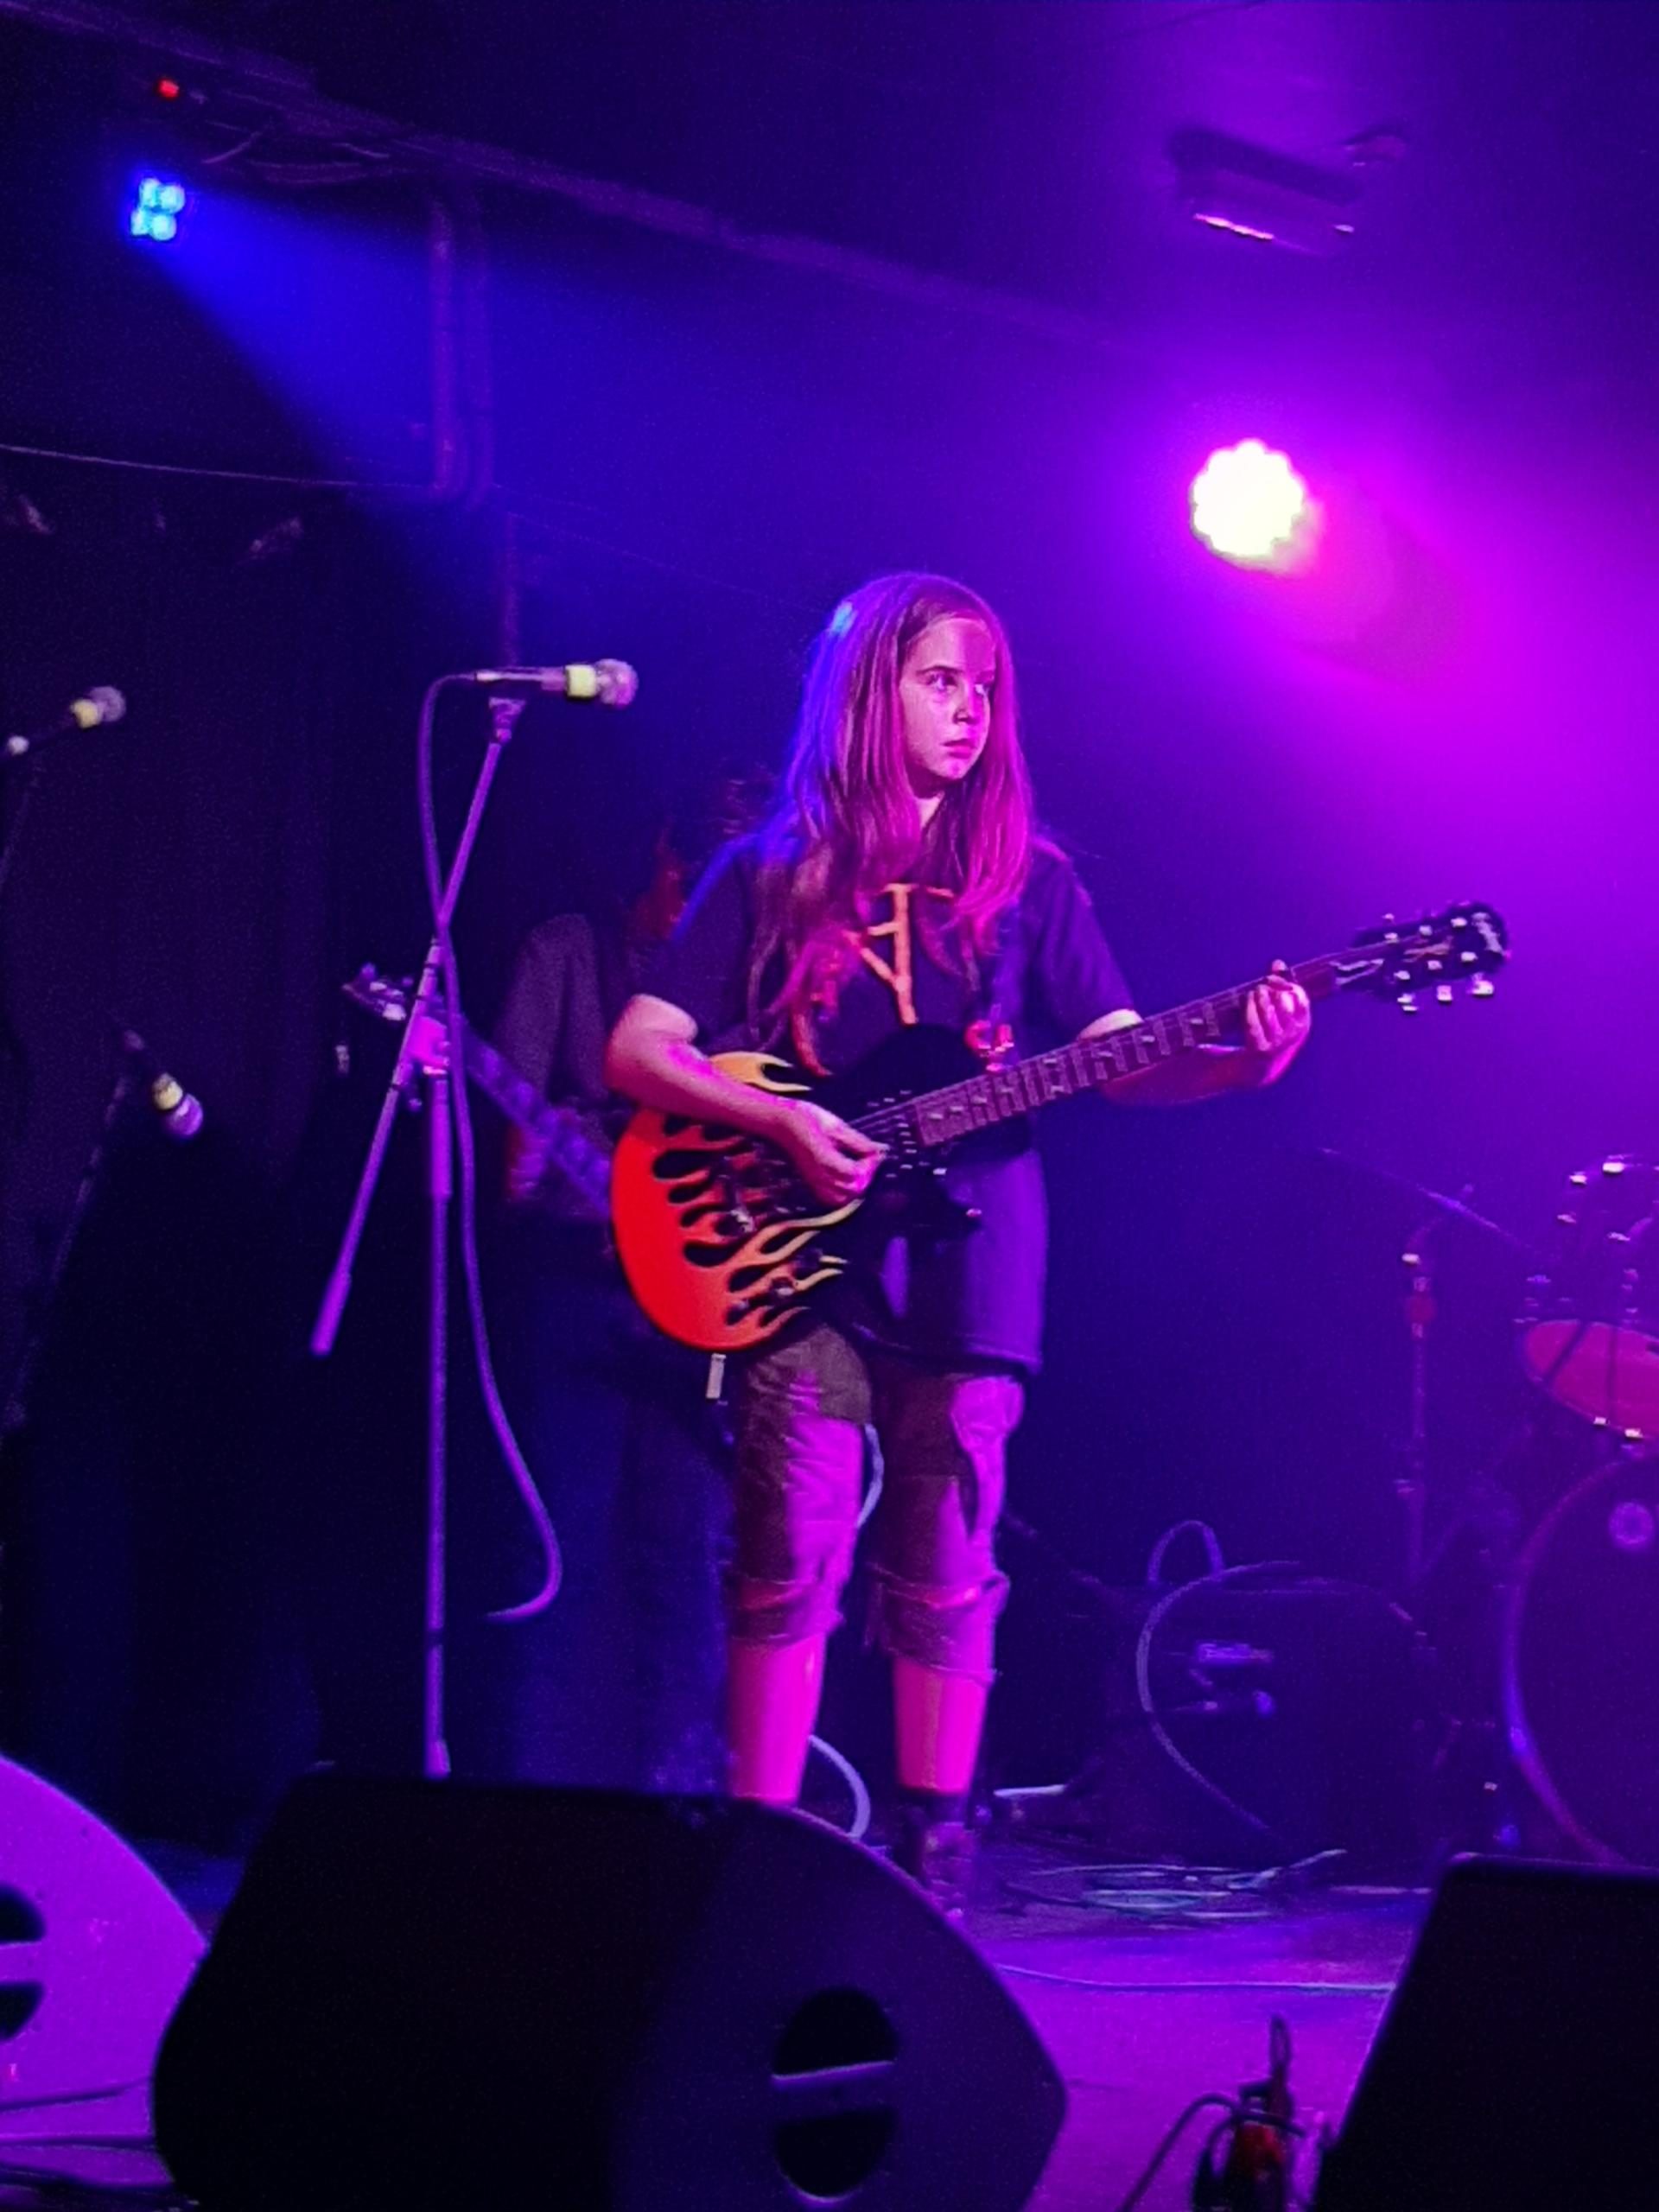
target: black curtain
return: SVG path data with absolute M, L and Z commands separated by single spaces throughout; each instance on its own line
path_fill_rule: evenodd
M 23 1398 L 2 1460 L 6 1745 L 126 1829 L 226 1850 L 241 1843 L 289 1775 L 321 1748 L 354 1695 L 379 1708 L 394 1758 L 417 1679 L 419 1419 L 418 1313 L 409 1310 L 412 1138 L 401 1133 L 334 1375 L 310 1373 L 302 1340 L 386 1071 L 387 1043 L 339 997 L 339 982 L 365 958 L 407 967 L 423 938 L 413 791 L 415 704 L 428 675 L 480 658 L 489 639 L 490 524 L 432 513 L 392 523 L 320 502 L 276 508 L 270 493 L 36 468 L 30 482 L 52 531 L 0 534 L 0 710 L 9 728 L 36 726 L 91 681 L 116 683 L 130 701 L 127 719 L 9 770 L 10 818 L 29 799 L 1 912 L 6 1062 L 4 1347 Z M 137 1029 L 204 1106 L 200 1136 L 176 1142 L 137 1093 L 115 1121 L 54 1294 L 54 1265 L 118 1068 L 116 1020 Z M 442 764 L 446 816 L 469 780 L 476 733 L 464 725 Z M 319 1684 L 317 1625 L 356 1618 L 359 1670 L 338 1636 Z

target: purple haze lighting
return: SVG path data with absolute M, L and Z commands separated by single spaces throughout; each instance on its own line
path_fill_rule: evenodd
M 1220 556 L 1236 564 L 1289 573 L 1306 565 L 1317 542 L 1320 511 L 1287 456 L 1255 439 L 1247 439 L 1230 448 L 1213 451 L 1191 486 L 1191 519 L 1194 534 Z

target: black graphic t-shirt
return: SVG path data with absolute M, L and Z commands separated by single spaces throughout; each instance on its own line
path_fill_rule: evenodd
M 983 1051 L 1001 1042 L 1018 1058 L 1069 1040 L 1100 1017 L 1129 1009 L 1134 1003 L 1071 864 L 1052 847 L 1040 845 L 989 976 L 978 982 L 931 956 L 923 901 L 947 902 L 949 894 L 920 883 L 889 887 L 845 976 L 834 1012 L 816 1020 L 811 1044 L 824 1071 L 846 1071 L 901 1026 L 941 1025 Z M 1047 1219 L 1040 1166 L 1027 1125 L 1010 1123 L 993 1152 L 951 1160 L 945 1181 L 951 1196 L 978 1211 L 979 1224 L 963 1237 L 894 1236 L 874 1280 L 849 1280 L 822 1310 L 838 1325 L 930 1363 L 1037 1366 L 1040 1357 Z M 709 871 L 671 941 L 649 964 L 640 988 L 681 1008 L 697 1023 L 697 1044 L 709 1053 L 757 1041 L 747 1033 L 750 960 L 760 925 L 757 845 L 748 838 L 726 849 Z M 763 981 L 763 1004 L 776 995 L 780 976 Z

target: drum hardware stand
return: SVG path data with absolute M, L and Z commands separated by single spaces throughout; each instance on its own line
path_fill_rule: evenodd
M 1431 1487 L 1428 1473 L 1428 1421 L 1429 1338 L 1439 1313 L 1431 1242 L 1448 1218 L 1459 1218 L 1521 1250 L 1520 1241 L 1469 1206 L 1474 1186 L 1466 1185 L 1455 1199 L 1389 1178 L 1433 1201 L 1434 1211 L 1410 1232 L 1400 1261 L 1409 1274 L 1402 1309 L 1410 1339 L 1409 1421 L 1402 1456 L 1403 1471 L 1394 1485 L 1405 1520 L 1402 1586 L 1407 1605 L 1412 1605 L 1452 1536 L 1472 1521 L 1478 1523 L 1486 1509 L 1479 1501 L 1479 1482 L 1471 1488 L 1471 1502 L 1430 1553 L 1426 1541 Z M 1494 1493 L 1512 1519 L 1515 1512 L 1514 1500 L 1498 1485 Z
M 398 1109 L 406 1103 L 426 1115 L 429 1228 L 428 1337 L 426 1390 L 428 1426 L 422 1773 L 433 1779 L 451 1771 L 444 1727 L 448 1497 L 448 1376 L 449 1215 L 454 1187 L 454 1141 L 450 1084 L 460 1065 L 440 988 L 443 944 L 462 888 L 493 781 L 526 701 L 498 694 L 490 698 L 492 731 L 438 907 L 435 927 L 337 1255 L 321 1301 L 308 1346 L 314 1357 L 327 1357 L 333 1351 L 351 1290 L 353 1272 Z
M 1516 1773 L 1503 1722 L 1502 1650 L 1515 1580 L 1519 1517 L 1516 1498 L 1490 1468 L 1474 1478 L 1452 1522 L 1430 1550 L 1426 1539 L 1430 1497 L 1428 1413 L 1429 1341 L 1438 1313 L 1432 1243 L 1449 1211 L 1470 1218 L 1466 1188 L 1450 1206 L 1444 1201 L 1410 1232 L 1400 1259 L 1408 1275 L 1402 1308 L 1409 1334 L 1409 1415 L 1401 1474 L 1394 1485 L 1404 1516 L 1402 1586 L 1411 1618 L 1420 1620 L 1428 1583 L 1459 1534 L 1471 1532 L 1479 1589 L 1473 1663 L 1467 1683 L 1466 1713 L 1452 1714 L 1452 1755 L 1465 1773 L 1478 1808 L 1472 1832 L 1457 1839 L 1459 1847 L 1507 1853 L 1519 1849 L 1521 1839 L 1516 1812 Z
M 1465 1712 L 1455 1715 L 1453 1752 L 1473 1808 L 1456 1823 L 1465 1832 L 1448 1839 L 1457 1848 L 1512 1854 L 1522 1847 L 1519 1779 L 1503 1718 L 1503 1654 L 1516 1584 L 1521 1515 L 1515 1497 L 1492 1471 L 1482 1469 L 1471 1483 L 1466 1502 L 1440 1549 L 1465 1529 L 1473 1535 L 1473 1569 L 1478 1588 L 1471 1666 Z
M 1394 1485 L 1404 1518 L 1403 1581 L 1408 1602 L 1414 1602 L 1424 1574 L 1427 1491 L 1427 1394 L 1429 1334 L 1438 1313 L 1434 1293 L 1431 1242 L 1439 1225 L 1439 1217 L 1432 1215 L 1411 1232 L 1401 1262 L 1408 1272 L 1408 1286 L 1402 1306 L 1410 1338 L 1409 1422 L 1403 1455 L 1403 1471 Z
M 72 1203 L 56 1241 L 0 1404 L 0 1451 L 28 1425 L 32 1395 L 67 1275 L 90 1211 L 99 1195 L 119 1125 L 132 1100 L 149 1090 L 151 1079 L 146 1070 L 148 1049 L 143 1038 L 118 1019 L 113 1025 L 120 1038 L 117 1064 L 100 1120 Z M 199 1120 L 182 1134 L 192 1136 L 200 1126 Z M 0 860 L 0 888 L 3 888 L 3 861 Z M 158 1114 L 163 1109 L 151 1098 Z

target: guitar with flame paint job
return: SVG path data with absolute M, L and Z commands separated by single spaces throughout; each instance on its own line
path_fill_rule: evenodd
M 972 1233 L 973 1218 L 944 1194 L 945 1157 L 985 1132 L 1058 1099 L 1110 1085 L 1202 1046 L 1237 1040 L 1251 982 L 1129 1026 L 1009 1065 L 987 1068 L 952 1032 L 921 1027 L 901 1029 L 844 1074 L 816 1080 L 783 1058 L 749 1052 L 716 1056 L 721 1071 L 762 1091 L 812 1099 L 884 1145 L 887 1154 L 862 1198 L 836 1208 L 815 1199 L 779 1149 L 743 1132 L 651 1109 L 637 1111 L 617 1144 L 611 1176 L 612 1217 L 618 1253 L 634 1296 L 649 1318 L 669 1335 L 709 1352 L 732 1353 L 765 1343 L 808 1312 L 815 1298 L 875 1244 L 907 1226 Z M 1291 975 L 1313 1000 L 1362 992 L 1415 1012 L 1420 991 L 1448 1003 L 1461 982 L 1484 997 L 1510 954 L 1504 925 L 1489 906 L 1465 904 L 1405 925 L 1390 922 L 1360 935 L 1347 950 L 1300 964 Z

